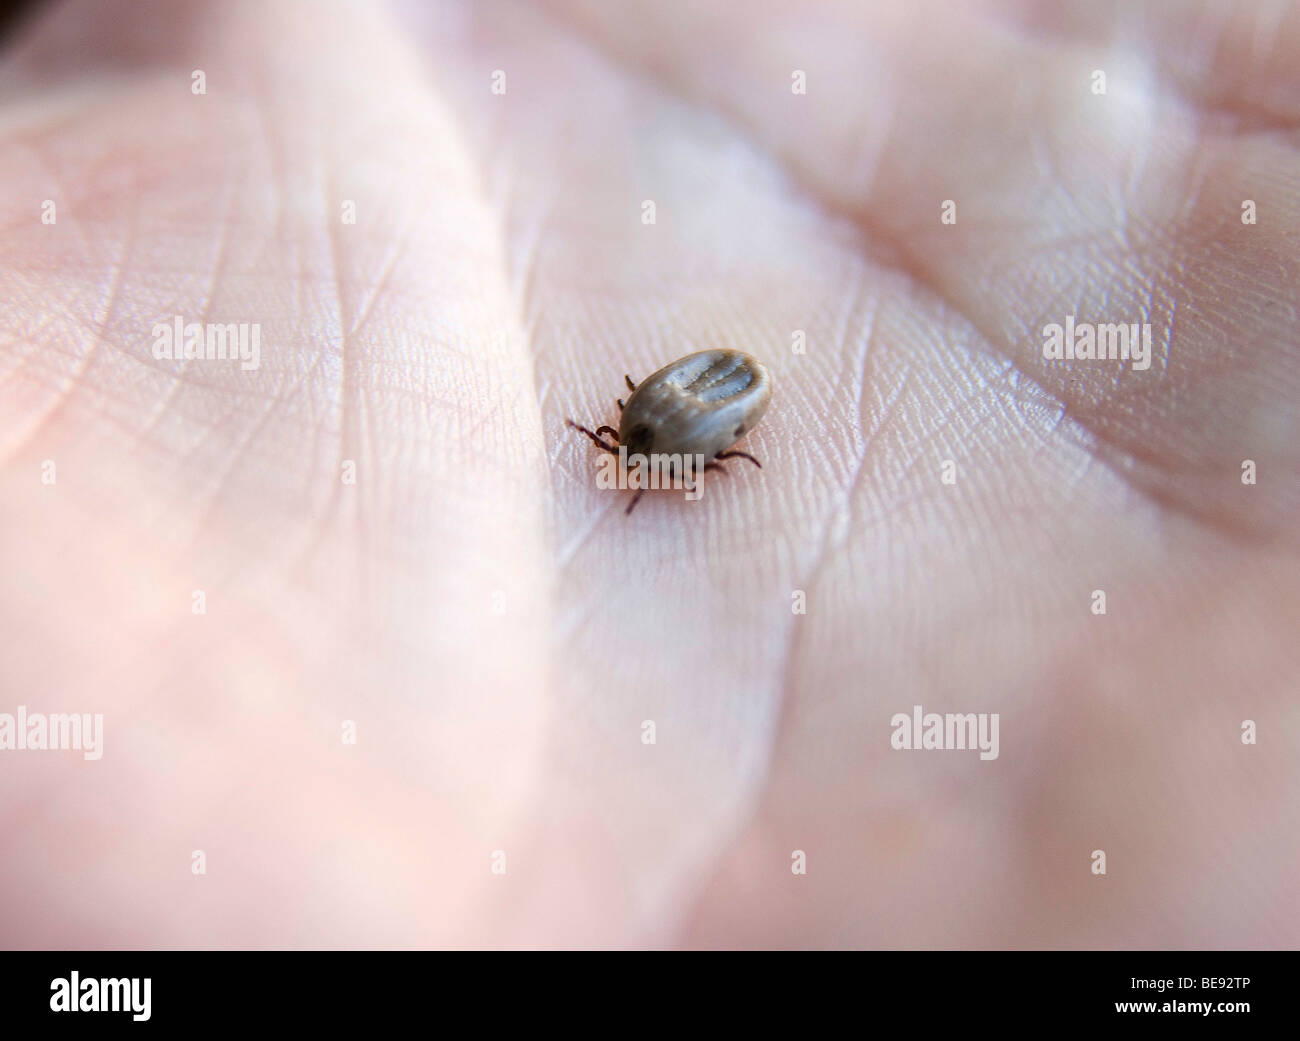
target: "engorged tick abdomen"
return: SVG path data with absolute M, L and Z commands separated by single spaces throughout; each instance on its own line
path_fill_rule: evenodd
M 756 425 L 770 402 L 772 384 L 765 367 L 753 357 L 739 350 L 713 349 L 690 354 L 662 368 L 641 382 L 624 405 L 619 428 L 619 444 L 627 446 L 628 453 L 698 454 L 710 459 L 728 448 Z

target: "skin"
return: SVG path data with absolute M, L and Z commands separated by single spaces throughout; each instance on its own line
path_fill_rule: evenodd
M 1299 570 L 1300 10 L 1287 3 L 738 4 L 355 5 L 223 0 L 216 4 L 70 3 L 32 16 L 0 60 L 0 674 L 5 710 L 104 712 L 104 758 L 33 752 L 0 755 L 0 942 L 25 947 L 314 945 L 1293 947 L 1300 943 Z M 768 364 L 778 391 L 760 427 L 741 442 L 765 467 L 735 466 L 696 503 L 653 493 L 625 520 L 623 494 L 595 489 L 595 449 L 562 422 L 612 423 L 624 372 L 643 375 L 692 349 L 736 344 Z M 1043 361 L 1041 327 L 1066 317 L 1152 324 L 1152 368 Z M 261 324 L 261 368 L 153 358 L 151 328 L 173 317 Z M 892 751 L 890 717 L 924 709 L 1000 714 L 1000 754 Z

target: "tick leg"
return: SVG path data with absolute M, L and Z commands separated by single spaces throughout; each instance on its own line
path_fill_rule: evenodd
M 725 474 L 728 472 L 722 464 L 714 461 L 709 461 L 703 468 L 704 471 L 715 470 L 722 472 Z
M 596 433 L 599 435 L 609 432 L 616 445 L 618 442 L 618 431 L 607 425 L 598 427 Z
M 588 437 L 598 446 L 604 450 L 617 455 L 617 447 L 608 444 L 599 437 L 598 434 L 580 425 L 575 423 L 570 419 L 566 419 L 566 425 L 571 428 L 580 432 Z
M 624 410 L 625 404 L 623 400 L 620 398 L 616 399 L 620 412 Z
M 722 459 L 736 457 L 742 457 L 747 459 L 762 469 L 762 464 L 753 456 L 741 451 L 729 451 L 727 452 L 721 452 L 716 455 L 714 459 Z
M 625 515 L 629 515 L 640 500 L 646 490 L 643 488 L 637 491 L 625 511 Z
M 625 380 L 628 387 L 630 391 L 635 391 L 636 386 L 631 380 L 630 375 L 625 374 Z

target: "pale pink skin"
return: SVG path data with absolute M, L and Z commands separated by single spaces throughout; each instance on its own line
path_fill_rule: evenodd
M 0 753 L 0 944 L 35 947 L 372 945 L 1293 947 L 1300 943 L 1300 601 L 1299 246 L 1300 15 L 1295 5 L 1035 4 L 637 4 L 338 6 L 268 0 L 187 5 L 86 1 L 34 18 L 0 63 L 0 708 L 105 713 L 105 754 Z M 615 424 L 623 380 L 715 343 L 749 350 L 771 369 L 777 394 L 740 460 L 695 503 L 653 492 L 625 519 L 626 494 L 594 488 L 597 450 L 562 420 Z M 1071 313 L 1098 321 L 1152 321 L 1155 359 L 1148 372 L 1042 361 L 1040 327 Z M 172 316 L 262 323 L 261 370 L 153 359 L 151 325 Z M 890 716 L 912 708 L 1000 713 L 1000 758 L 890 750 Z

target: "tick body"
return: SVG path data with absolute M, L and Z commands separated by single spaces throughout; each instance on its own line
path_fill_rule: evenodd
M 753 357 L 738 350 L 714 349 L 687 355 L 658 370 L 638 385 L 625 377 L 632 396 L 618 404 L 622 410 L 618 430 L 604 425 L 593 432 L 569 420 L 568 424 L 593 440 L 601 448 L 617 455 L 619 446 L 625 447 L 628 455 L 697 455 L 709 460 L 704 469 L 724 469 L 717 460 L 741 456 L 761 467 L 759 461 L 747 453 L 727 450 L 758 423 L 769 403 L 773 384 L 764 366 Z M 627 509 L 629 514 L 643 492 L 639 490 Z M 605 432 L 617 438 L 614 445 L 602 439 Z

